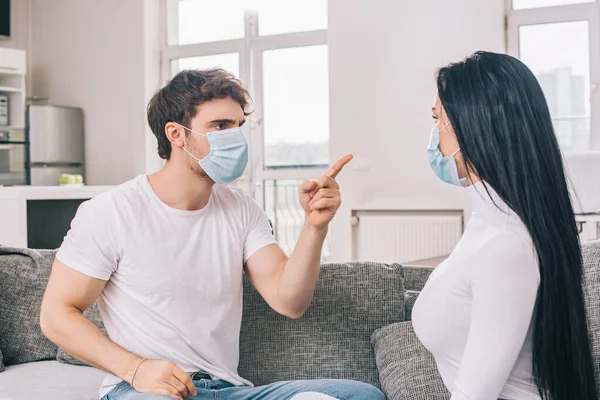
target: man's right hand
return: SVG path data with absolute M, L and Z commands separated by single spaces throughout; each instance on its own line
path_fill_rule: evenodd
M 189 375 L 172 362 L 163 360 L 155 360 L 147 359 L 141 363 L 134 377 L 132 384 L 133 388 L 140 393 L 157 394 L 166 395 L 178 400 L 182 400 L 186 399 L 190 396 L 197 396 L 197 391 Z

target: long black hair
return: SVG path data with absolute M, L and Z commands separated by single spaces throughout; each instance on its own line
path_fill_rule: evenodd
M 464 60 L 440 69 L 437 78 L 438 95 L 454 130 L 469 173 L 474 172 L 495 190 L 502 199 L 521 219 L 530 233 L 537 252 L 541 277 L 533 319 L 533 378 L 543 400 L 597 400 L 594 371 L 582 284 L 583 270 L 578 231 L 570 198 L 560 149 L 553 127 L 548 106 L 540 85 L 533 74 L 522 62 L 508 55 L 486 52 L 478 52 Z

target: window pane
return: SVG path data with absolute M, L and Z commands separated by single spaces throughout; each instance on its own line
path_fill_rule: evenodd
M 326 29 L 327 25 L 327 0 L 193 0 L 180 0 L 177 5 L 177 37 L 172 44 L 186 44 L 201 43 L 244 38 L 244 18 L 245 10 L 254 10 L 258 12 L 260 35 L 268 35 Z
M 327 29 L 328 23 L 327 0 L 304 0 L 300 1 L 264 0 L 253 0 L 258 11 L 259 23 L 259 35 L 269 35 L 316 30 Z
M 328 69 L 327 45 L 265 51 L 263 54 L 264 86 L 264 119 L 265 165 L 269 167 L 323 165 L 328 164 L 329 116 Z
M 513 0 L 513 9 L 517 10 L 522 9 L 536 8 L 554 6 L 573 4 L 594 2 L 596 0 Z
M 180 0 L 178 3 L 177 17 L 178 23 L 178 39 L 175 44 L 185 45 L 186 44 L 212 42 L 240 38 L 244 37 L 244 11 L 246 7 L 244 0 Z
M 264 182 L 264 188 L 265 210 L 273 225 L 276 238 L 282 249 L 290 256 L 300 235 L 304 222 L 304 218 L 305 214 L 299 203 L 298 194 L 299 185 L 304 181 L 298 180 L 270 180 Z M 321 261 L 325 262 L 329 259 L 330 249 L 330 243 L 329 236 L 327 236 L 322 251 Z
M 590 126 L 591 118 L 587 117 L 588 118 L 566 119 L 554 119 L 554 124 L 555 132 L 563 150 L 568 151 L 586 151 L 590 149 Z
M 552 116 L 555 120 L 555 128 L 560 142 L 564 149 L 589 150 L 590 84 L 590 59 L 589 26 L 588 20 L 571 22 L 521 26 L 519 32 L 520 58 L 533 71 L 544 91 Z
M 182 70 L 189 69 L 206 69 L 218 67 L 222 68 L 239 78 L 239 57 L 238 53 L 230 53 L 228 54 L 223 54 L 176 59 L 171 61 L 171 70 L 173 75 Z

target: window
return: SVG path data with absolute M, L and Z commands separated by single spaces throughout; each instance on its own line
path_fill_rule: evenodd
M 600 101 L 597 89 L 600 67 L 600 35 L 599 30 L 600 2 L 580 0 L 512 0 L 513 9 L 508 13 L 508 44 L 510 53 L 520 58 L 533 72 L 539 81 L 547 100 L 553 120 L 556 134 L 563 151 L 585 151 L 593 149 L 600 149 Z
M 264 106 L 265 122 L 264 129 L 265 151 L 265 167 L 311 166 L 328 165 L 329 116 L 328 73 L 327 45 L 314 46 L 272 50 L 263 53 L 264 88 Z
M 521 26 L 519 30 L 520 44 L 520 57 L 532 70 L 538 79 L 544 91 L 555 125 L 555 130 L 560 142 L 566 149 L 586 150 L 589 144 L 590 128 L 590 66 L 589 25 L 588 21 L 576 21 L 547 24 Z
M 205 56 L 191 57 L 176 59 L 171 61 L 171 71 L 172 75 L 182 70 L 191 69 L 208 69 L 217 66 L 222 68 L 239 78 L 239 55 L 236 53 L 230 53 L 228 54 L 222 54 Z
M 327 0 L 163 0 L 166 13 L 166 43 L 162 55 L 162 73 L 164 81 L 183 69 L 224 68 L 242 80 L 249 88 L 253 101 L 253 112 L 244 128 L 250 147 L 250 161 L 246 173 L 236 184 L 250 192 L 265 209 L 274 224 L 276 236 L 282 247 L 289 252 L 293 249 L 303 223 L 303 212 L 297 200 L 298 185 L 305 179 L 314 179 L 326 172 L 329 161 L 329 115 L 327 21 Z M 327 245 L 323 253 L 324 257 L 328 254 Z
M 169 11 L 170 30 L 174 33 L 169 37 L 169 45 L 182 45 L 223 41 L 244 38 L 245 34 L 245 15 L 247 11 L 256 11 L 260 24 L 257 34 L 263 36 L 322 30 L 327 29 L 327 0 L 321 0 L 183 0 L 170 0 Z
M 304 223 L 304 212 L 299 204 L 298 191 L 298 186 L 304 181 L 300 180 L 269 180 L 265 182 L 264 190 L 265 192 L 265 210 L 273 224 L 276 238 L 285 252 L 290 253 L 292 252 Z M 327 260 L 330 253 L 330 247 L 329 236 L 327 238 L 322 251 L 322 256 L 323 260 Z
M 594 0 L 513 0 L 512 5 L 513 9 L 517 10 L 526 9 L 545 7 L 557 6 L 573 4 L 582 3 L 588 3 L 596 1 Z

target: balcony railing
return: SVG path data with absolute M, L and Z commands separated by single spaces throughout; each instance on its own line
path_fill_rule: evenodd
M 268 180 L 264 182 L 264 192 L 265 210 L 274 225 L 275 236 L 282 249 L 289 255 L 293 250 L 303 227 L 305 214 L 299 202 L 298 193 L 299 185 L 304 181 L 300 180 Z M 321 259 L 324 263 L 329 259 L 330 249 L 330 240 L 328 235 L 323 247 Z

